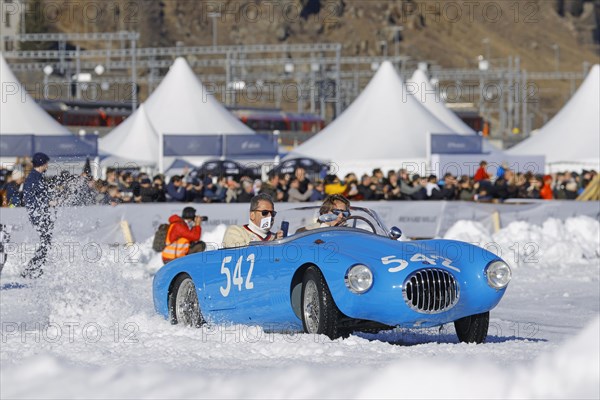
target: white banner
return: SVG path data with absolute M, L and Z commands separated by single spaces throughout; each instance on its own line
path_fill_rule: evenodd
M 492 230 L 492 215 L 498 211 L 501 227 L 518 220 L 540 225 L 548 218 L 557 218 L 563 220 L 571 216 L 586 215 L 600 220 L 600 202 L 554 201 L 532 202 L 516 204 L 498 204 L 452 201 L 397 201 L 355 202 L 356 206 L 371 208 L 377 212 L 388 227 L 397 226 L 402 230 L 405 236 L 413 238 L 424 238 L 441 237 L 457 220 L 471 220 L 480 222 Z M 167 223 L 169 216 L 173 214 L 180 215 L 184 206 L 192 206 L 197 209 L 197 214 L 208 216 L 209 220 L 201 224 L 204 230 L 211 231 L 220 225 L 240 225 L 248 222 L 249 203 L 239 204 L 205 204 L 157 203 L 110 206 L 95 206 L 58 209 L 54 236 L 78 242 L 90 241 L 103 244 L 126 244 L 121 221 L 127 221 L 134 242 L 142 242 L 153 236 L 160 223 Z M 11 243 L 37 243 L 39 238 L 30 223 L 25 208 L 2 208 L 0 212 L 0 223 L 7 225 L 11 228 Z M 280 203 L 275 206 L 277 211 L 298 207 L 298 203 Z M 307 206 L 311 203 L 304 203 L 300 206 Z

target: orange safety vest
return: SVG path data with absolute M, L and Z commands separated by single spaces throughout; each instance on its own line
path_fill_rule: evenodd
M 162 257 L 164 261 L 171 261 L 177 258 L 183 257 L 189 253 L 190 246 L 190 242 L 187 238 L 182 237 L 170 243 L 169 244 L 169 239 L 171 231 L 175 224 L 171 224 L 168 230 L 166 238 L 166 245 L 162 252 Z

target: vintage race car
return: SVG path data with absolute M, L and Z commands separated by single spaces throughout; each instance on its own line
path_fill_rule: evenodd
M 160 269 L 154 277 L 153 292 L 155 310 L 173 323 L 199 327 L 204 323 L 217 324 L 226 323 L 258 325 L 269 331 L 300 331 L 326 335 L 331 338 L 342 337 L 354 331 L 372 331 L 401 326 L 414 328 L 431 327 L 453 322 L 459 341 L 481 343 L 486 339 L 489 322 L 489 311 L 495 307 L 503 296 L 511 278 L 511 269 L 500 257 L 479 247 L 459 241 L 441 240 L 401 241 L 399 228 L 387 229 L 374 211 L 354 206 L 343 226 L 319 227 L 316 217 L 326 219 L 328 215 L 318 216 L 318 207 L 303 207 L 280 212 L 277 217 L 289 223 L 289 236 L 270 242 L 258 242 L 242 247 L 207 251 L 176 259 Z

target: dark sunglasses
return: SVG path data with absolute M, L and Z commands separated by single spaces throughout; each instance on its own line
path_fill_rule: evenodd
M 332 212 L 333 214 L 338 215 L 341 213 L 346 218 L 350 216 L 350 212 L 349 210 L 333 209 Z
M 268 210 L 252 210 L 255 212 L 260 212 L 263 217 L 265 217 L 270 214 L 273 217 L 275 217 L 277 213 L 276 211 Z

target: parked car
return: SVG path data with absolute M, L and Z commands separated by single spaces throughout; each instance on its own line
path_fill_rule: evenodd
M 354 331 L 375 331 L 399 326 L 417 328 L 431 327 L 454 322 L 459 341 L 482 343 L 487 335 L 490 311 L 499 303 L 511 278 L 511 269 L 501 258 L 479 247 L 459 241 L 441 240 L 400 241 L 401 231 L 397 228 L 387 229 L 375 212 L 366 208 L 354 207 L 342 226 L 326 227 L 309 230 L 300 229 L 328 216 L 318 216 L 318 207 L 303 207 L 280 212 L 277 218 L 289 223 L 291 234 L 282 239 L 270 242 L 256 242 L 244 247 L 207 251 L 174 260 L 159 270 L 154 279 L 153 290 L 155 310 L 173 323 L 198 327 L 206 323 L 215 324 L 226 323 L 260 325 L 266 330 L 279 331 L 293 330 L 325 335 L 334 338 L 346 336 Z

